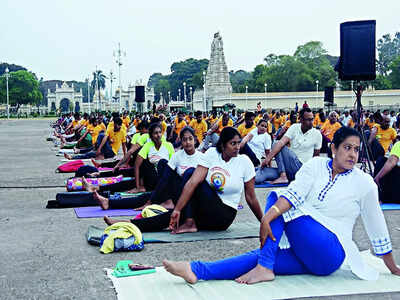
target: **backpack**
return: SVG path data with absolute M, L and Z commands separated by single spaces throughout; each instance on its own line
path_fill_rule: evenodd
M 67 162 L 59 166 L 56 170 L 56 172 L 61 173 L 72 173 L 77 171 L 80 167 L 84 165 L 84 162 L 81 160 L 76 160 L 68 162 Z

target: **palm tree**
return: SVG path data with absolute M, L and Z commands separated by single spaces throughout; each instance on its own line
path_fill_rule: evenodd
M 93 79 L 91 83 L 91 89 L 94 90 L 98 89 L 98 97 L 100 97 L 100 89 L 105 89 L 106 83 L 106 75 L 103 74 L 101 70 L 95 70 L 97 71 L 93 72 Z

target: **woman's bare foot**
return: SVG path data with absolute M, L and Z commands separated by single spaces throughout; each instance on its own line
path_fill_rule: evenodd
M 171 232 L 173 234 L 179 234 L 191 232 L 197 232 L 198 230 L 195 223 L 193 219 L 187 219 L 185 222 L 185 223 L 178 227 L 178 229 Z
M 72 158 L 72 156 L 66 153 L 64 153 L 64 157 L 69 160 L 73 159 Z
M 97 191 L 97 187 L 96 187 L 88 182 L 85 177 L 82 177 L 82 184 L 83 190 L 85 190 L 93 193 Z
M 131 221 L 129 220 L 122 220 L 112 219 L 107 216 L 103 216 L 105 217 L 103 218 L 105 222 L 107 225 L 111 225 L 119 222 L 124 222 L 131 223 Z
M 174 209 L 175 206 L 174 205 L 173 201 L 170 199 L 168 199 L 168 200 L 160 204 L 162 206 L 165 208 L 171 210 L 169 209 Z
M 286 178 L 286 173 L 285 175 L 281 174 L 282 175 L 273 181 L 268 182 L 268 183 L 273 184 L 280 184 L 287 183 L 289 182 L 287 176 Z
M 96 190 L 94 193 L 93 191 L 93 197 L 100 205 L 103 210 L 105 210 L 109 209 L 109 199 L 106 198 L 98 194 Z
M 146 207 L 152 204 L 149 199 L 143 206 L 136 208 L 133 209 L 137 211 L 138 211 L 142 210 Z
M 128 191 L 126 192 L 129 193 L 135 194 L 137 193 L 146 192 L 146 189 L 143 187 L 138 187 L 140 188 L 135 188 Z
M 174 275 L 182 278 L 187 282 L 191 284 L 195 284 L 198 280 L 196 276 L 192 271 L 189 262 L 182 262 L 184 261 L 179 262 L 164 260 L 163 265 L 167 272 L 168 272 Z
M 258 264 L 256 264 L 258 265 L 247 273 L 235 279 L 236 282 L 244 284 L 253 284 L 255 283 L 274 280 L 275 276 L 274 272 L 273 271 Z

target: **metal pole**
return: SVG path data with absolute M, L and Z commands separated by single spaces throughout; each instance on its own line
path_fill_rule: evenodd
M 266 110 L 267 98 L 267 86 L 268 86 L 266 82 L 264 85 L 265 96 L 264 105 L 265 110 Z
M 88 95 L 88 106 L 89 114 L 91 114 L 90 98 L 90 77 L 89 75 L 87 82 L 88 80 L 88 93 L 87 91 Z
M 248 86 L 246 86 L 246 106 L 245 110 L 247 111 L 248 107 Z
M 186 82 L 183 83 L 184 91 L 184 106 L 186 110 Z
M 100 96 L 98 84 L 98 80 L 97 65 L 96 68 L 95 75 L 96 85 L 96 89 L 98 93 L 97 98 L 97 102 L 96 106 L 97 110 L 99 110 L 99 106 Z
M 203 112 L 204 110 L 207 114 L 206 98 L 206 73 L 207 72 L 203 71 Z
M 9 120 L 10 117 L 9 112 L 9 89 L 8 85 L 9 75 L 10 77 L 9 73 L 9 69 L 7 67 L 5 71 L 6 75 L 5 73 L 6 81 L 6 90 L 7 106 L 7 119 Z
M 319 89 L 318 88 L 319 82 L 320 81 L 316 80 L 316 87 L 317 91 L 316 104 L 316 109 L 318 105 L 318 95 Z
M 189 95 L 190 93 L 191 107 L 191 111 L 193 111 L 193 89 L 194 88 L 190 87 L 190 91 Z

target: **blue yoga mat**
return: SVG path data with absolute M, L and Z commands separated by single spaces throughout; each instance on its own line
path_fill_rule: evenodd
M 400 210 L 400 204 L 388 203 L 385 203 L 381 204 L 382 211 L 383 210 Z
M 267 182 L 262 182 L 264 183 L 256 184 L 255 183 L 255 188 L 268 188 L 281 187 L 285 187 L 289 185 L 288 183 L 276 184 L 271 184 Z

